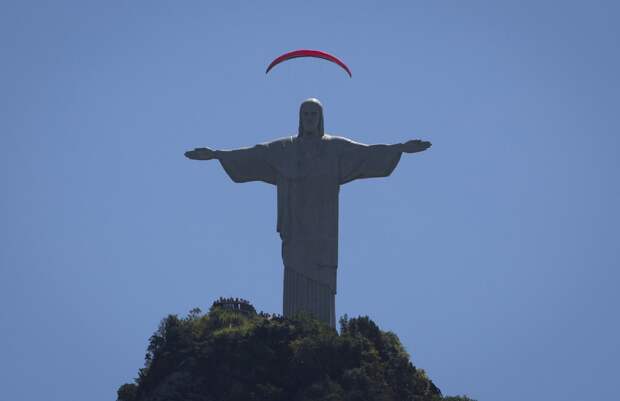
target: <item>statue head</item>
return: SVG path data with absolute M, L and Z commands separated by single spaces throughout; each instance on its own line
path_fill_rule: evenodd
M 324 135 L 323 108 L 319 100 L 315 98 L 311 98 L 304 101 L 300 106 L 299 127 L 298 133 L 299 137 L 305 136 L 306 137 L 314 136 L 320 138 Z

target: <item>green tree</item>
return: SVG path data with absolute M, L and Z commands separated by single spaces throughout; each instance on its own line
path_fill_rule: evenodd
M 117 392 L 117 401 L 134 401 L 136 397 L 137 393 L 137 385 L 132 383 L 128 383 L 120 386 Z

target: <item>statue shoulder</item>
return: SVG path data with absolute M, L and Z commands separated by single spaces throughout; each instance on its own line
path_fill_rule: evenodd
M 264 143 L 263 145 L 270 147 L 268 148 L 277 149 L 282 149 L 290 146 L 293 142 L 294 137 L 290 136 L 288 137 L 284 137 L 280 138 Z
M 363 145 L 350 139 L 342 136 L 328 134 L 324 134 L 323 140 L 327 141 L 331 145 L 344 150 L 356 145 Z

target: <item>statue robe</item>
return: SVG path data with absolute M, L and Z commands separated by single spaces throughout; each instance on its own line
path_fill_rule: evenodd
M 335 312 L 336 276 L 338 261 L 338 210 L 340 185 L 362 178 L 383 177 L 390 175 L 400 160 L 401 152 L 391 145 L 364 145 L 345 138 L 325 134 L 320 138 L 290 137 L 248 148 L 218 152 L 218 159 L 230 178 L 235 182 L 262 181 L 277 186 L 277 229 L 282 240 L 282 255 L 284 266 L 284 288 L 283 311 L 285 316 L 291 316 L 302 311 L 308 312 L 335 328 Z

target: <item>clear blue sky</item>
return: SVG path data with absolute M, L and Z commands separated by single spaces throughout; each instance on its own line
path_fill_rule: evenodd
M 193 162 L 182 157 L 185 150 L 204 145 L 222 149 L 246 146 L 295 133 L 299 103 L 311 95 L 323 100 L 326 131 L 367 143 L 394 143 L 417 137 L 434 142 L 431 151 L 404 157 L 391 178 L 352 182 L 341 189 L 340 256 L 337 315 L 368 315 L 382 327 L 396 332 L 414 359 L 446 394 L 466 393 L 480 400 L 608 400 L 618 395 L 620 215 L 619 7 L 615 1 L 499 1 L 161 2 L 33 2 L 3 1 L 0 6 L 0 152 L 1 168 L 0 281 L 0 398 L 8 400 L 113 400 L 119 384 L 133 380 L 142 364 L 148 338 L 167 313 L 185 314 L 196 305 L 205 310 L 218 295 L 246 297 L 261 311 L 281 312 L 282 274 L 274 188 L 262 183 L 232 184 L 217 162 Z M 280 53 L 299 48 L 315 48 L 335 53 L 351 66 L 353 78 L 324 60 L 293 60 L 264 75 L 267 64 Z

